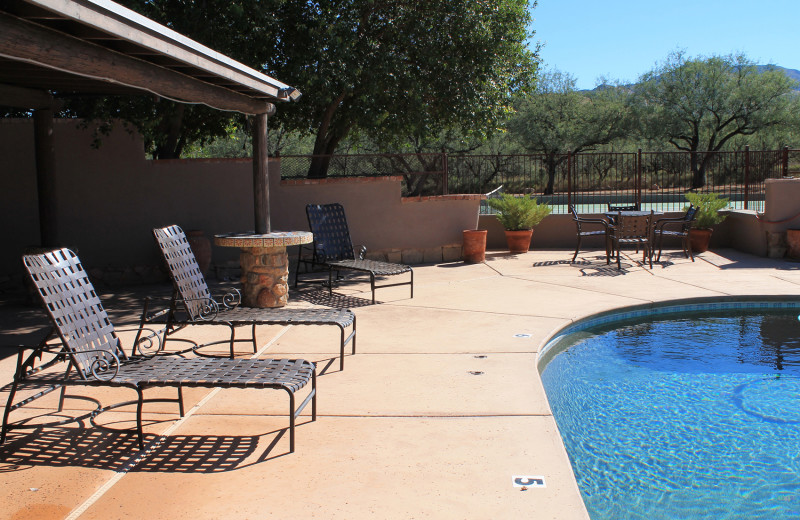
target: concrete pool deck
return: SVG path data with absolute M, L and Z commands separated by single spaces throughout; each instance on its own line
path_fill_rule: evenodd
M 262 357 L 301 357 L 318 362 L 319 414 L 316 422 L 300 419 L 295 453 L 289 455 L 285 393 L 266 390 L 187 390 L 187 417 L 179 420 L 174 406 L 155 402 L 145 407 L 147 441 L 155 441 L 140 459 L 133 435 L 90 426 L 13 431 L 0 450 L 0 519 L 127 518 L 172 519 L 355 518 L 583 519 L 587 516 L 536 369 L 537 352 L 552 332 L 586 315 L 633 305 L 693 297 L 740 295 L 797 295 L 800 291 L 800 263 L 756 257 L 731 250 L 702 253 L 694 263 L 672 251 L 650 270 L 641 266 L 641 255 L 625 253 L 622 272 L 606 264 L 600 252 L 583 253 L 570 265 L 571 251 L 537 250 L 519 256 L 490 251 L 484 264 L 455 263 L 415 266 L 415 299 L 409 299 L 407 286 L 378 290 L 379 305 L 370 305 L 369 283 L 346 285 L 329 297 L 327 292 L 310 289 L 292 292 L 289 306 L 337 305 L 351 308 L 358 317 L 358 354 L 346 357 L 344 372 L 337 369 L 338 332 L 333 327 L 258 327 Z M 33 342 L 45 321 L 39 310 L 8 300 L 0 309 L 3 345 Z M 116 324 L 136 322 L 144 294 L 170 295 L 168 286 L 107 289 L 104 302 Z M 132 398 L 130 390 L 77 388 L 72 393 L 96 397 L 106 404 Z M 100 415 L 99 421 L 110 428 L 129 428 L 133 412 L 125 408 Z M 513 486 L 512 476 L 543 476 L 547 487 L 523 489 Z M 56 399 L 49 396 L 26 407 L 25 414 L 50 412 Z M 0 384 L 11 382 L 14 358 L 0 359 Z M 67 400 L 67 413 L 88 407 L 82 400 Z M 207 338 L 219 332 L 194 328 L 188 334 Z M 149 395 L 170 395 L 170 391 L 152 390 Z M 5 405 L 8 393 L 0 391 L 0 405 Z

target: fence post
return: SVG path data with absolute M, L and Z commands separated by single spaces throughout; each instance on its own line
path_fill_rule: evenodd
M 641 209 L 642 195 L 642 173 L 641 166 L 642 150 L 639 148 L 637 152 L 636 159 L 636 174 L 637 194 L 637 198 L 636 202 Z
M 567 198 L 568 206 L 572 204 L 572 152 L 568 150 L 567 155 Z
M 445 152 L 442 153 L 443 159 L 443 176 L 442 185 L 443 195 L 449 195 L 449 183 L 448 160 L 448 154 Z
M 788 172 L 789 152 L 789 147 L 784 145 L 782 156 L 782 177 L 788 177 Z
M 748 209 L 749 195 L 750 168 L 750 154 L 749 145 L 745 145 L 745 161 L 744 184 L 744 209 L 747 210 Z

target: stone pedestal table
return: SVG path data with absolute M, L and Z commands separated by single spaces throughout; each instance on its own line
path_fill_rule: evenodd
M 238 233 L 215 235 L 214 240 L 215 245 L 223 247 L 237 247 L 241 249 L 240 260 L 242 272 L 242 305 L 251 307 L 268 308 L 284 307 L 288 302 L 289 264 L 287 250 L 287 246 L 307 244 L 313 241 L 313 233 L 304 231 L 277 231 L 264 234 Z

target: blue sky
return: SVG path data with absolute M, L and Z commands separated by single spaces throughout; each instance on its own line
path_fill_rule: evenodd
M 674 50 L 684 50 L 690 57 L 742 53 L 758 64 L 774 64 L 793 69 L 800 69 L 800 0 L 573 0 L 539 0 L 537 7 L 532 10 L 534 35 L 530 41 L 544 43 L 540 56 L 546 68 L 555 68 L 576 77 L 578 89 L 593 89 L 601 76 L 626 83 L 636 81 L 641 74 L 651 70 Z

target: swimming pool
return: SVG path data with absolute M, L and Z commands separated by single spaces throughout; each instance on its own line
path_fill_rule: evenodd
M 795 302 L 727 302 L 723 304 L 686 305 L 605 315 L 572 327 L 547 345 L 542 378 L 548 397 L 591 519 L 762 518 L 767 519 L 800 518 L 800 306 Z M 693 307 L 691 318 L 679 313 Z

